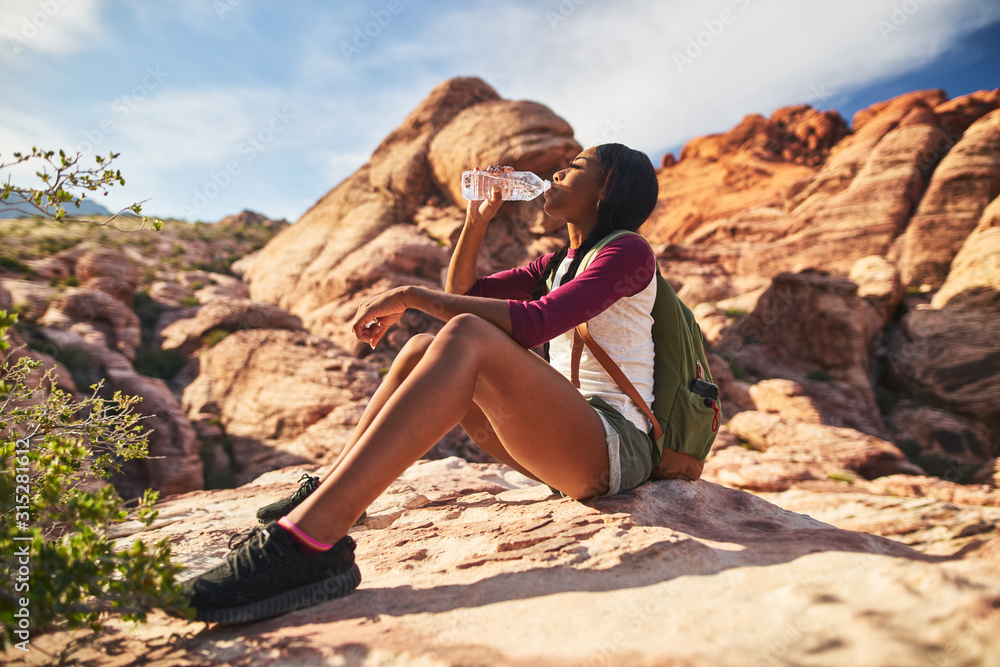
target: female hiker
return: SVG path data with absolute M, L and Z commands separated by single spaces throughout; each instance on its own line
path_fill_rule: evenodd
M 486 201 L 468 203 L 466 222 L 451 260 L 444 293 L 420 287 L 400 287 L 363 302 L 352 324 L 356 337 L 375 346 L 407 308 L 415 308 L 447 322 L 437 335 L 417 334 L 404 346 L 366 409 L 344 451 L 322 481 L 308 477 L 296 494 L 262 509 L 258 517 L 267 522 L 230 552 L 223 563 L 183 585 L 198 620 L 233 623 L 271 616 L 346 595 L 361 582 L 348 531 L 369 504 L 455 425 L 460 423 L 480 447 L 500 461 L 579 500 L 625 491 L 648 479 L 656 450 L 647 434 L 651 422 L 589 354 L 580 365 L 579 389 L 570 381 L 574 326 L 584 322 L 648 403 L 653 389 L 651 313 L 656 291 L 654 254 L 643 238 L 631 234 L 611 241 L 578 276 L 577 269 L 585 252 L 614 230 L 636 230 L 653 210 L 658 196 L 655 170 L 646 155 L 617 143 L 585 150 L 554 176 L 544 204 L 546 214 L 566 221 L 569 245 L 524 267 L 476 279 L 476 260 L 488 223 L 502 204 L 497 191 Z M 548 341 L 551 364 L 529 349 Z

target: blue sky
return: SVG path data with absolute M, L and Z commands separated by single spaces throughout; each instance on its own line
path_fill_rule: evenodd
M 146 198 L 145 211 L 153 215 L 212 221 L 245 208 L 294 221 L 324 193 L 366 161 L 376 146 L 435 85 L 452 76 L 479 75 L 505 98 L 538 100 L 569 121 L 584 146 L 613 139 L 648 152 L 654 161 L 696 135 L 727 130 L 749 112 L 769 114 L 778 107 L 800 103 L 839 110 L 847 117 L 871 103 L 917 88 L 944 88 L 951 96 L 1000 85 L 1000 3 L 995 0 L 687 0 L 489 0 L 383 0 L 348 2 L 253 0 L 173 0 L 169 2 L 127 2 L 123 0 L 0 0 L 0 161 L 34 145 L 93 153 L 121 152 L 118 165 L 129 183 L 101 202 L 112 209 Z M 26 183 L 30 174 L 14 172 L 14 179 Z

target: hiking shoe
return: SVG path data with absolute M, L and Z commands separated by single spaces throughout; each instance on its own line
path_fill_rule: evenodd
M 289 496 L 258 509 L 256 516 L 260 523 L 265 524 L 275 521 L 288 514 L 318 488 L 321 481 L 319 477 L 314 477 L 304 473 L 300 479 L 300 487 Z M 366 518 L 366 511 L 351 525 L 356 526 L 363 524 Z
M 256 516 L 260 523 L 265 524 L 275 521 L 286 515 L 296 507 L 318 488 L 321 481 L 319 477 L 314 477 L 304 473 L 300 479 L 300 487 L 289 496 L 258 509 Z
M 208 622 L 241 623 L 267 618 L 348 595 L 357 588 L 361 580 L 360 572 L 354 560 L 355 541 L 346 535 L 328 551 L 314 554 L 305 554 L 298 549 L 284 529 L 273 522 L 264 527 L 258 527 L 214 568 L 182 584 L 182 592 L 196 612 L 195 620 Z

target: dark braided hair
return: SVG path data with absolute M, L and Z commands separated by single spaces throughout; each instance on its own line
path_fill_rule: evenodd
M 648 156 L 642 152 L 616 143 L 596 146 L 597 161 L 605 175 L 605 183 L 597 206 L 598 214 L 598 223 L 576 251 L 574 258 L 560 284 L 564 284 L 575 276 L 580 263 L 587 252 L 606 236 L 618 230 L 636 231 L 653 211 L 657 200 L 658 186 L 655 170 Z M 555 272 L 568 253 L 569 247 L 568 243 L 550 258 L 536 285 L 531 300 L 536 300 L 548 293 L 547 282 L 551 274 Z

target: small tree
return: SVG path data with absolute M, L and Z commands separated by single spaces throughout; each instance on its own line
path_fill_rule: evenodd
M 58 150 L 58 159 L 55 151 L 45 151 L 32 146 L 31 154 L 12 152 L 13 160 L 9 162 L 0 161 L 0 170 L 9 169 L 30 162 L 38 167 L 35 176 L 43 182 L 41 187 L 31 188 L 12 185 L 10 175 L 0 192 L 0 200 L 22 212 L 27 216 L 38 215 L 61 222 L 65 220 L 83 222 L 120 229 L 113 222 L 128 211 L 136 215 L 141 214 L 141 202 L 133 204 L 117 212 L 105 221 L 95 222 L 67 215 L 64 205 L 71 204 L 78 207 L 90 192 L 100 191 L 105 195 L 114 184 L 124 185 L 125 181 L 119 170 L 111 168 L 111 164 L 120 154 L 111 152 L 107 157 L 95 156 L 96 167 L 86 168 L 80 164 L 81 154 L 69 155 L 63 150 Z M 147 224 L 158 231 L 163 226 L 159 219 L 142 216 L 140 230 L 146 228 Z
M 0 648 L 28 648 L 31 635 L 58 627 L 100 629 L 101 615 L 112 611 L 129 620 L 144 621 L 151 607 L 187 608 L 175 576 L 181 568 L 171 562 L 167 539 L 150 546 L 140 541 L 116 551 L 109 527 L 132 517 L 148 525 L 155 519 L 156 492 L 148 490 L 131 515 L 107 479 L 126 461 L 147 456 L 147 442 L 140 416 L 132 409 L 141 399 L 116 393 L 109 399 L 100 397 L 101 383 L 91 386 L 91 394 L 79 400 L 58 389 L 52 368 L 41 372 L 41 363 L 25 355 L 8 354 L 7 330 L 16 324 L 17 316 L 0 309 L 0 427 L 0 549 L 9 564 L 0 575 L 0 616 L 6 629 L 0 637 Z M 30 155 L 14 154 L 15 162 L 0 163 L 0 170 L 34 159 L 44 164 L 36 174 L 45 185 L 40 188 L 19 188 L 6 181 L 0 199 L 28 206 L 37 214 L 58 221 L 70 220 L 62 204 L 79 204 L 86 194 L 74 195 L 73 191 L 105 191 L 115 183 L 125 184 L 120 172 L 108 167 L 117 154 L 96 158 L 98 166 L 88 170 L 79 165 L 80 155 L 72 156 L 33 148 Z M 141 212 L 140 204 L 134 204 L 97 225 L 110 225 L 124 211 Z M 161 221 L 152 219 L 152 228 L 160 230 Z

